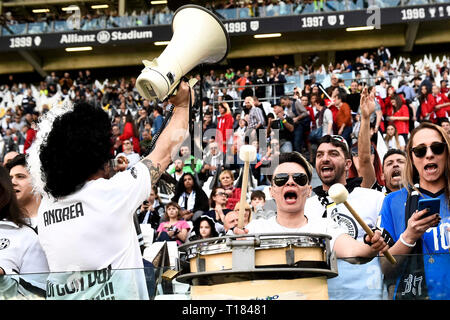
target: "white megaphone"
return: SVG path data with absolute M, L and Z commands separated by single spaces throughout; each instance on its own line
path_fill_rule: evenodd
M 190 4 L 181 7 L 175 11 L 172 22 L 173 37 L 166 48 L 159 57 L 151 61 L 143 60 L 145 67 L 136 81 L 136 86 L 139 92 L 145 99 L 152 100 L 158 99 L 162 101 L 172 94 L 178 85 L 181 78 L 199 64 L 207 63 L 211 64 L 220 62 L 227 56 L 230 46 L 230 42 L 228 34 L 222 22 L 212 13 L 208 10 L 200 6 Z

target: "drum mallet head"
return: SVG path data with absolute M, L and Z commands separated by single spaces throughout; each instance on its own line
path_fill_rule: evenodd
M 329 195 L 336 204 L 345 203 L 347 200 L 349 194 L 348 191 L 343 184 L 337 183 L 336 183 L 329 188 L 328 193 Z
M 239 152 L 239 157 L 242 161 L 247 162 L 255 161 L 257 153 L 256 148 L 252 145 L 244 145 L 240 147 Z

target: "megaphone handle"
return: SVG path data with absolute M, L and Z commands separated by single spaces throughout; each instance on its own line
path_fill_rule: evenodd
M 159 137 L 170 120 L 173 114 L 174 106 L 172 104 L 159 130 L 154 136 L 152 139 L 149 149 L 149 153 L 151 153 L 152 152 Z M 190 91 L 189 96 L 189 110 L 193 109 L 192 108 L 192 98 L 191 91 Z M 188 78 L 184 77 L 179 82 L 188 80 L 186 79 Z M 175 90 L 172 92 L 176 92 L 176 88 Z M 193 89 L 191 88 L 188 89 L 191 90 Z M 192 133 L 190 133 L 191 135 L 192 137 Z
M 358 222 L 367 234 L 371 237 L 375 234 L 373 232 L 370 228 L 365 222 L 356 212 L 346 200 L 344 204 L 353 216 Z M 395 258 L 387 251 L 383 254 L 388 260 L 391 264 L 396 264 L 397 262 Z

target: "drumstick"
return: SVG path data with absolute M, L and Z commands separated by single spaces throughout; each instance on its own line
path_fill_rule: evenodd
M 321 89 L 324 94 L 326 95 L 329 100 L 333 100 L 331 98 L 327 93 L 321 84 L 320 83 L 316 86 L 320 87 L 318 88 Z
M 256 148 L 251 145 L 242 145 L 239 151 L 239 157 L 244 163 L 244 168 L 242 184 L 241 191 L 241 195 L 239 205 L 239 209 L 238 228 L 243 229 L 244 225 L 245 206 L 247 193 L 247 189 L 249 174 L 249 168 L 250 162 L 256 160 Z
M 375 234 L 370 228 L 364 221 L 356 212 L 347 201 L 348 196 L 348 192 L 344 185 L 339 183 L 335 183 L 337 184 L 332 185 L 328 191 L 328 193 L 335 203 L 338 204 L 343 203 L 358 222 L 369 236 L 371 237 Z M 393 256 L 387 251 L 384 254 L 391 264 L 396 264 L 397 262 Z

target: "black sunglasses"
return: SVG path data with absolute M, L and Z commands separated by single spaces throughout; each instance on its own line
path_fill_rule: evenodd
M 296 184 L 300 186 L 305 186 L 308 182 L 308 178 L 306 174 L 304 173 L 296 173 L 292 174 L 284 173 L 280 173 L 273 176 L 273 182 L 276 186 L 280 187 L 284 185 L 288 182 L 290 175 L 293 179 Z
M 227 193 L 223 192 L 219 192 L 215 194 L 219 196 L 224 196 L 228 198 L 229 196 Z
M 434 142 L 429 146 L 433 154 L 438 155 L 442 154 L 445 150 L 446 146 L 446 143 L 442 142 Z M 411 149 L 415 156 L 419 158 L 423 158 L 426 154 L 427 152 L 428 146 L 422 145 L 421 145 Z

